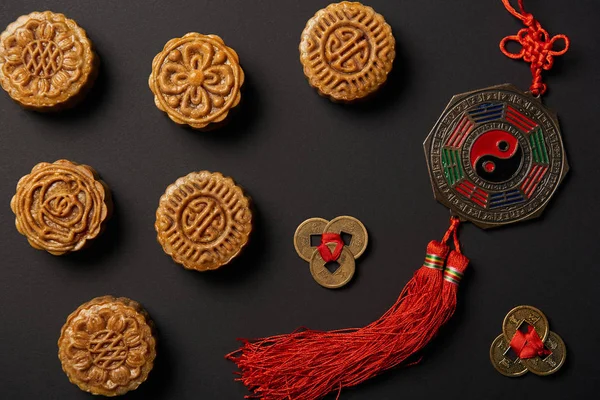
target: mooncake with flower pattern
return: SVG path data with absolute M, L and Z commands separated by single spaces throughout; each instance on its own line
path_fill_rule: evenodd
M 156 106 L 167 114 L 171 120 L 180 125 L 187 125 L 196 129 L 208 129 L 209 125 L 215 126 L 225 120 L 233 107 L 237 106 L 241 99 L 240 89 L 244 81 L 244 73 L 239 63 L 239 57 L 233 49 L 227 46 L 219 36 L 190 33 L 168 41 L 161 52 L 154 58 L 149 83 L 150 88 L 153 93 Z

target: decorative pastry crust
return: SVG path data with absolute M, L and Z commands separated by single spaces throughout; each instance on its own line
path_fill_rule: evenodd
M 45 250 L 54 255 L 60 255 L 83 248 L 87 241 L 96 238 L 101 232 L 112 208 L 110 193 L 105 183 L 99 179 L 95 171 L 90 166 L 77 164 L 67 160 L 59 160 L 51 164 L 44 162 L 37 164 L 29 174 L 20 179 L 17 185 L 16 193 L 11 200 L 11 208 L 16 217 L 15 223 L 17 230 L 27 238 L 31 246 L 37 249 Z
M 335 101 L 342 101 L 346 102 L 365 97 L 375 91 L 385 82 L 390 71 L 395 57 L 395 41 L 391 29 L 382 16 L 369 7 L 357 2 L 342 2 L 332 4 L 320 10 L 308 22 L 302 34 L 299 48 L 301 62 L 304 68 L 304 72 L 311 86 L 315 87 L 321 95 L 328 97 Z
M 155 228 L 158 233 L 157 239 L 167 254 L 186 268 L 201 271 L 216 269 L 230 262 L 246 244 L 252 228 L 252 217 L 249 198 L 244 195 L 243 191 L 231 178 L 225 177 L 221 174 L 201 171 L 178 179 L 175 183 L 169 186 L 161 198 L 156 214 Z
M 223 121 L 231 109 L 241 101 L 240 89 L 244 81 L 244 73 L 239 64 L 239 57 L 234 50 L 226 46 L 221 38 L 215 35 L 204 35 L 197 33 L 189 33 L 180 38 L 176 38 L 167 42 L 163 50 L 154 58 L 149 83 L 150 88 L 153 93 L 156 106 L 161 110 L 166 112 L 170 119 L 178 124 L 190 126 L 197 129 L 206 128 L 209 124 Z
M 7 91 L 11 98 L 26 108 L 42 111 L 58 110 L 74 105 L 90 87 L 96 76 L 97 59 L 85 31 L 77 25 L 75 21 L 68 19 L 63 15 L 45 11 L 22 16 L 8 26 L 0 36 L 0 85 Z
M 70 381 L 82 390 L 96 395 L 113 396 L 121 395 L 135 389 L 146 380 L 153 366 L 153 362 L 156 356 L 156 341 L 152 334 L 153 324 L 148 315 L 138 303 L 127 298 L 116 298 L 112 296 L 102 296 L 94 299 L 82 305 L 70 315 L 62 329 L 58 344 L 59 349 L 58 354 L 63 369 Z

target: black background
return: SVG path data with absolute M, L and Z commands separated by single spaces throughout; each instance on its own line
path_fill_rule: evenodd
M 49 1 L 1 0 L 0 24 L 3 28 L 22 14 L 48 9 L 66 14 L 86 29 L 102 60 L 99 81 L 84 103 L 72 111 L 48 116 L 23 110 L 2 92 L 0 96 L 0 319 L 0 397 L 4 399 L 89 399 L 65 378 L 58 361 L 56 341 L 67 315 L 82 303 L 105 293 L 129 297 L 144 304 L 159 328 L 159 356 L 148 381 L 126 399 L 241 399 L 247 390 L 232 379 L 235 366 L 222 357 L 237 346 L 236 337 L 257 337 L 288 332 L 301 325 L 317 329 L 363 326 L 382 315 L 422 261 L 427 242 L 440 237 L 447 226 L 448 211 L 433 200 L 421 144 L 452 95 L 509 81 L 526 90 L 531 81 L 528 65 L 505 58 L 498 49 L 499 40 L 523 27 L 497 0 L 368 1 L 391 24 L 397 43 L 397 57 L 387 86 L 368 103 L 350 106 L 335 104 L 321 97 L 307 84 L 298 59 L 298 42 L 306 21 L 328 1 L 129 1 Z M 591 398 L 600 369 L 597 356 L 600 336 L 598 277 L 599 171 L 598 94 L 600 62 L 598 34 L 599 1 L 527 0 L 526 5 L 552 34 L 567 33 L 572 40 L 572 48 L 545 77 L 550 89 L 543 102 L 558 112 L 572 170 L 541 219 L 488 232 L 467 223 L 460 235 L 472 263 L 461 289 L 457 314 L 426 351 L 419 366 L 396 369 L 342 394 L 342 399 L 412 399 Z M 168 185 L 190 171 L 219 171 L 236 179 L 254 199 L 256 227 L 250 247 L 234 263 L 212 273 L 189 272 L 171 261 L 157 244 L 153 227 L 158 199 Z M 8 205 L 18 180 L 38 162 L 64 158 L 94 166 L 113 191 L 116 211 L 105 232 L 88 250 L 59 258 L 31 248 L 14 227 L 14 217 Z M 239 110 L 225 128 L 207 134 L 178 127 L 155 107 L 147 82 L 153 58 L 168 40 L 192 31 L 218 34 L 238 53 L 247 77 Z M 504 378 L 491 367 L 488 357 L 489 345 L 500 332 L 503 315 L 518 304 L 532 304 L 542 309 L 568 345 L 568 362 L 558 375 L 542 378 L 530 374 L 520 379 Z M 346 214 L 360 218 L 370 232 L 369 250 L 357 263 L 357 274 L 350 285 L 336 292 L 319 287 L 311 278 L 307 264 L 295 254 L 291 239 L 298 224 L 313 215 L 329 218 Z

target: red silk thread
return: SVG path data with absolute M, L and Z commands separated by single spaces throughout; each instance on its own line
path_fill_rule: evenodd
M 325 262 L 332 262 L 338 260 L 342 252 L 344 245 L 343 241 L 340 234 L 334 233 L 323 233 L 321 237 L 321 244 L 317 248 L 321 256 Z M 335 244 L 335 249 L 334 247 L 333 253 L 328 246 L 328 244 L 333 244 L 331 243 Z
M 522 29 L 515 35 L 510 35 L 503 38 L 500 43 L 499 47 L 503 54 L 512 59 L 521 59 L 530 64 L 532 76 L 532 83 L 530 87 L 531 93 L 535 96 L 543 95 L 547 91 L 547 86 L 542 79 L 542 71 L 551 69 L 554 63 L 554 57 L 563 55 L 568 51 L 570 44 L 570 40 L 565 34 L 558 34 L 552 37 L 548 33 L 534 17 L 531 13 L 525 11 L 523 4 L 523 0 L 518 0 L 519 12 L 510 4 L 510 0 L 502 0 L 505 7 L 512 15 L 521 20 L 526 27 Z M 506 48 L 507 43 L 511 41 L 519 43 L 522 47 L 519 53 L 511 53 Z M 564 40 L 564 48 L 561 50 L 553 50 L 554 44 L 560 40 Z
M 510 342 L 510 347 L 520 359 L 529 359 L 538 356 L 543 357 L 551 354 L 551 351 L 545 348 L 544 344 L 533 326 L 529 325 L 526 333 L 517 330 Z
M 454 313 L 458 285 L 443 279 L 444 271 L 426 266 L 428 259 L 450 260 L 449 253 L 452 257 L 452 267 L 462 273 L 468 265 L 468 259 L 461 254 L 456 232 L 460 223 L 458 218 L 452 217 L 449 228 L 441 242 L 431 241 L 427 247 L 425 262 L 403 289 L 394 305 L 378 319 L 363 328 L 352 328 L 329 331 L 320 331 L 301 328 L 291 333 L 252 340 L 241 339 L 241 348 L 225 356 L 240 368 L 239 379 L 252 393 L 245 398 L 259 398 L 263 400 L 316 400 L 331 392 L 338 392 L 338 398 L 342 389 L 357 385 L 397 365 L 413 365 L 421 360 L 414 356 L 435 337 L 439 329 Z M 447 242 L 454 239 L 456 250 L 451 251 Z

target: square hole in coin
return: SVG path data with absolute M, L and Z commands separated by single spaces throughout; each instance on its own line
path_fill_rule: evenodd
M 321 240 L 322 236 L 321 234 L 312 234 L 314 235 L 310 235 L 310 246 L 313 247 L 317 247 L 321 244 Z
M 349 246 L 352 240 L 352 234 L 347 233 L 342 231 L 340 234 L 342 240 L 345 246 Z
M 325 264 L 325 268 L 331 273 L 333 274 L 334 273 L 340 268 L 340 264 L 336 261 L 330 261 Z
M 547 355 L 542 358 L 543 361 L 545 361 L 553 354 L 551 349 L 550 349 L 545 345 L 544 344 L 544 349 L 550 352 L 551 353 Z
M 505 358 L 509 359 L 511 362 L 515 362 L 518 360 L 518 356 L 517 355 L 511 347 L 509 346 L 507 350 L 503 354 Z
M 531 326 L 529 323 L 524 320 L 521 320 L 521 321 L 517 327 L 517 331 L 518 330 L 523 333 L 527 333 L 528 331 L 529 326 Z

